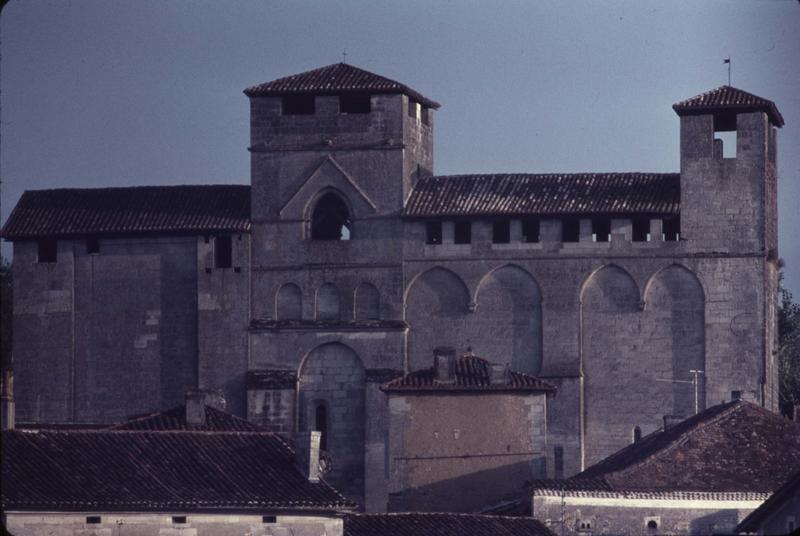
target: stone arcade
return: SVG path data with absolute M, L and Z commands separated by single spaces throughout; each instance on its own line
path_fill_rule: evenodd
M 391 410 L 381 386 L 399 376 L 432 367 L 435 347 L 451 347 L 543 381 L 558 392 L 547 399 L 543 463 L 531 463 L 531 476 L 571 475 L 660 427 L 665 415 L 683 417 L 736 396 L 776 410 L 775 323 L 777 239 L 776 131 L 784 122 L 774 103 L 727 85 L 672 106 L 680 117 L 680 173 L 517 174 L 434 176 L 433 133 L 436 102 L 400 83 L 341 63 L 248 88 L 251 111 L 251 185 L 26 191 L 2 231 L 14 244 L 14 365 L 18 422 L 116 422 L 128 415 L 179 405 L 188 388 L 222 389 L 232 412 L 286 435 L 317 428 L 333 460 L 330 483 L 374 512 L 387 508 L 390 477 L 403 453 L 392 449 L 388 430 Z M 736 158 L 724 158 L 718 131 L 736 132 Z M 417 470 L 435 470 L 438 459 L 431 455 Z

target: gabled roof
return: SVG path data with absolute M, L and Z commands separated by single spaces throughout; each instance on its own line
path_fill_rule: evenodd
M 390 513 L 388 514 L 349 514 L 344 516 L 344 536 L 416 536 L 420 535 L 433 536 L 460 536 L 464 535 L 485 536 L 554 536 L 554 533 L 538 520 L 530 518 L 448 513 Z
M 686 493 L 715 494 L 768 494 L 781 485 L 792 472 L 800 469 L 800 425 L 749 402 L 737 401 L 712 407 L 666 430 L 653 433 L 623 449 L 569 479 L 533 482 L 532 489 L 544 492 L 588 493 L 601 495 L 633 492 L 665 495 Z
M 509 391 L 546 392 L 553 392 L 557 389 L 551 384 L 530 375 L 509 370 L 505 383 L 491 383 L 491 366 L 488 361 L 476 356 L 466 355 L 456 359 L 455 365 L 455 378 L 453 382 L 444 382 L 437 380 L 434 368 L 415 371 L 388 382 L 381 387 L 382 391 L 391 392 L 400 391 L 404 392 L 437 391 L 472 391 L 505 392 Z
M 168 410 L 131 417 L 126 421 L 108 428 L 110 430 L 129 430 L 152 431 L 180 430 L 203 431 L 266 431 L 263 427 L 208 405 L 205 406 L 205 423 L 201 425 L 191 425 L 186 422 L 186 405 L 181 405 Z
M 652 214 L 665 215 L 678 214 L 680 202 L 680 182 L 678 173 L 580 173 L 576 174 L 506 174 L 435 176 L 420 179 L 413 189 L 405 208 L 405 215 L 409 217 L 514 215 Z
M 782 486 L 775 491 L 772 496 L 759 507 L 748 515 L 735 529 L 735 533 L 757 533 L 761 525 L 771 517 L 778 509 L 789 501 L 794 497 L 800 497 L 800 471 L 798 471 Z
M 154 233 L 248 232 L 250 228 L 250 187 L 246 185 L 183 185 L 179 186 L 151 186 L 86 189 L 62 189 L 27 191 L 23 194 L 2 230 L 2 236 L 10 241 L 43 237 L 105 236 Z
M 404 94 L 428 107 L 439 108 L 440 104 L 427 98 L 404 84 L 353 66 L 345 63 L 338 63 L 288 76 L 247 88 L 243 92 L 249 97 L 256 97 L 302 93 L 315 94 L 363 93 Z
M 703 113 L 709 113 L 733 110 L 740 112 L 762 111 L 768 114 L 770 120 L 775 126 L 780 127 L 784 126 L 784 121 L 774 102 L 728 85 L 725 85 L 674 104 L 673 108 L 679 116 Z
M 351 509 L 355 506 L 325 482 L 311 483 L 295 468 L 293 452 L 280 436 L 266 432 L 114 431 L 28 432 L 12 430 L 2 432 L 2 510 L 51 511 L 268 511 L 277 509 L 295 511 L 336 511 Z

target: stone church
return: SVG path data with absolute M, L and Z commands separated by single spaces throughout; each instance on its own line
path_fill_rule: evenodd
M 488 385 L 513 397 L 519 384 L 537 412 L 519 413 L 519 428 L 538 434 L 531 476 L 569 476 L 661 426 L 665 416 L 682 418 L 731 398 L 747 399 L 775 411 L 777 407 L 776 345 L 777 215 L 776 129 L 784 124 L 775 103 L 727 85 L 672 105 L 680 120 L 680 171 L 675 173 L 494 174 L 443 176 L 434 174 L 433 131 L 437 103 L 402 83 L 341 63 L 249 87 L 251 185 L 202 185 L 27 191 L 3 227 L 2 236 L 14 243 L 14 372 L 17 422 L 107 423 L 180 404 L 188 388 L 221 389 L 230 411 L 285 435 L 317 428 L 331 457 L 330 482 L 374 510 L 383 510 L 402 487 L 400 471 L 434 474 L 438 456 L 406 456 L 390 446 L 401 432 L 389 428 L 394 414 L 433 437 L 460 438 L 461 430 L 447 430 L 446 413 L 437 416 L 437 429 L 423 427 L 436 411 L 430 386 L 445 386 L 451 395 L 467 396 Z M 530 453 L 509 443 L 441 454 L 522 459 Z M 489 413 L 456 402 L 446 407 L 477 412 L 476 423 L 501 439 Z M 480 407 L 503 421 L 506 399 L 488 397 Z M 725 153 L 716 132 L 735 133 L 735 157 Z M 408 399 L 421 389 L 429 399 Z

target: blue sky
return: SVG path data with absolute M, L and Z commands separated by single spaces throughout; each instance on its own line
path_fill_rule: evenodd
M 249 181 L 247 86 L 342 60 L 345 48 L 348 62 L 405 83 L 443 104 L 436 118 L 435 172 L 439 174 L 491 172 L 678 171 L 678 120 L 670 104 L 727 82 L 723 57 L 733 58 L 733 85 L 777 102 L 787 124 L 779 133 L 780 239 L 789 288 L 800 296 L 800 71 L 800 4 L 796 1 L 587 2 L 329 1 L 58 1 L 11 1 L 0 14 L 2 109 L 2 220 L 25 189 L 151 184 L 244 183 Z

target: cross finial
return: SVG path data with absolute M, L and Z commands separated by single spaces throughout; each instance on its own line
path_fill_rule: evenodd
M 346 49 L 343 49 L 342 55 L 343 57 L 343 63 L 346 63 L 346 58 L 347 54 Z

